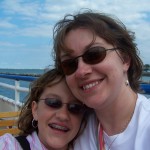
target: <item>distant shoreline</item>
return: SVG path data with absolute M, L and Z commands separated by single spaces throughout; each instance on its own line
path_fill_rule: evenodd
M 31 76 L 39 76 L 47 70 L 45 69 L 0 69 L 0 75 L 1 74 L 7 74 L 14 75 L 12 74 L 16 75 L 20 75 Z M 37 73 L 13 73 L 5 71 L 2 71 L 1 73 L 1 70 L 41 70 L 41 73 L 35 74 Z M 142 76 L 145 76 L 150 77 L 150 72 L 147 72 L 143 71 L 142 74 Z
M 142 76 L 150 76 L 150 72 L 142 72 Z
M 25 76 L 29 76 L 40 77 L 41 75 L 42 74 L 38 74 L 32 73 L 33 74 L 23 73 L 3 73 L 5 72 L 1 73 L 0 74 L 15 75 Z

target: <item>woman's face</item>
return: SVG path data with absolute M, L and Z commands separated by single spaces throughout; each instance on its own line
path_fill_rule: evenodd
M 71 93 L 66 85 L 65 81 L 63 80 L 60 82 L 50 87 L 47 87 L 42 94 L 38 103 L 34 101 L 32 104 L 32 111 L 34 118 L 34 119 L 38 121 L 38 127 L 39 133 L 38 131 L 38 136 L 43 145 L 48 149 L 56 149 L 63 150 L 67 147 L 69 142 L 76 136 L 79 130 L 83 116 L 82 112 L 78 114 L 72 113 L 67 109 L 67 104 L 63 104 L 66 103 L 73 104 L 71 103 L 81 104 Z M 58 100 L 63 103 L 61 108 L 53 108 L 47 105 L 49 103 L 51 102 L 47 101 L 47 104 L 45 103 L 46 101 L 43 99 L 48 98 L 54 100 Z
M 77 58 L 78 60 L 78 67 L 75 72 L 70 75 L 66 75 L 66 80 L 72 92 L 77 98 L 88 106 L 93 108 L 96 109 L 100 109 L 100 108 L 105 106 L 111 102 L 110 100 L 116 99 L 116 97 L 120 96 L 123 91 L 127 77 L 127 71 L 129 67 L 129 62 L 125 62 L 123 63 L 122 59 L 119 57 L 115 50 L 110 50 L 106 51 L 106 56 L 104 60 L 96 64 L 90 65 L 92 64 L 88 64 L 83 61 L 82 57 Z M 61 54 L 61 61 L 74 58 L 83 55 L 87 50 L 87 46 L 91 43 L 93 39 L 93 35 L 91 31 L 87 29 L 83 28 L 79 28 L 77 29 L 72 30 L 66 35 L 65 42 L 67 48 L 72 50 L 71 54 L 66 53 L 62 51 Z M 115 48 L 110 44 L 108 43 L 103 39 L 97 36 L 95 41 L 92 45 L 91 47 L 95 47 L 98 46 L 106 48 L 104 49 L 108 49 Z

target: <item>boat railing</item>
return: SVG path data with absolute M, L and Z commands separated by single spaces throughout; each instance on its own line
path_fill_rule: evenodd
M 0 82 L 0 87 L 1 87 L 13 90 L 15 91 L 15 99 L 13 101 L 14 104 L 21 104 L 20 99 L 20 92 L 27 92 L 25 93 L 29 92 L 29 88 L 25 87 L 21 87 L 20 85 L 20 81 L 26 81 L 31 82 L 35 80 L 36 79 L 38 78 L 34 76 L 30 76 L 26 75 L 28 76 L 23 75 L 9 74 L 0 74 L 0 78 L 10 79 L 15 80 L 15 84 L 13 85 L 12 85 L 5 83 Z M 12 103 L 12 99 L 9 98 L 5 96 L 1 95 L 0 94 L 0 99 L 2 99 L 6 101 L 11 101 Z

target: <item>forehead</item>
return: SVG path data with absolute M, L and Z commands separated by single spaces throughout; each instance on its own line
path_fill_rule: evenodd
M 62 48 L 64 49 L 61 49 L 60 54 L 61 60 L 64 57 L 77 52 L 77 50 L 83 50 L 91 44 L 94 39 L 94 35 L 93 32 L 88 29 L 84 28 L 76 28 L 78 29 L 73 29 L 69 31 L 66 35 L 64 41 L 64 45 L 66 45 Z
M 72 30 L 66 35 L 64 42 L 64 43 L 66 47 L 67 48 L 62 49 L 60 54 L 61 58 L 62 58 L 71 54 L 74 55 L 80 55 L 90 47 L 93 45 L 97 46 L 108 47 L 106 46 L 110 44 L 108 43 L 104 40 L 104 39 L 97 35 L 89 29 L 85 28 L 80 28 Z
M 94 33 L 88 29 L 84 28 L 76 28 L 78 29 L 74 29 L 67 33 L 67 34 L 65 38 L 64 43 L 65 44 L 67 48 L 72 49 L 83 49 L 85 46 L 90 45 L 94 38 Z

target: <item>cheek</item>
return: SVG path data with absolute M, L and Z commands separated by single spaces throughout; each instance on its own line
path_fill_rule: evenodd
M 111 75 L 117 74 L 119 72 L 123 72 L 123 63 L 121 62 L 122 61 L 117 59 L 113 58 L 115 59 L 109 58 L 111 59 L 108 59 L 105 61 L 103 63 L 100 67 L 99 70 L 100 70 L 105 73 Z
M 108 75 L 108 83 L 110 83 L 109 86 L 113 86 L 115 91 L 115 89 L 120 89 L 120 87 L 122 83 L 122 81 L 123 83 L 125 79 L 124 79 L 125 77 L 123 68 L 123 64 L 119 63 L 120 62 L 116 63 L 115 62 L 113 63 L 108 65 L 107 72 L 106 74 Z
M 80 128 L 82 119 L 81 115 L 79 116 L 74 116 L 74 118 L 72 118 L 72 123 L 74 126 L 74 132 L 78 132 Z
M 71 85 L 73 85 L 74 80 L 73 75 L 69 75 L 71 76 L 66 76 L 66 81 L 69 87 L 71 87 Z
M 72 92 L 74 93 L 74 91 L 76 88 L 75 89 L 76 85 L 76 84 L 74 76 L 73 75 L 71 76 L 67 76 L 66 79 L 67 84 Z
M 75 97 L 79 98 L 78 95 L 78 86 L 77 88 L 78 84 L 77 86 L 77 80 L 76 82 L 74 76 L 68 76 L 67 78 L 66 76 L 66 80 L 68 87 L 69 85 L 69 88 Z
M 38 121 L 40 122 L 41 120 L 41 122 L 50 118 L 53 114 L 53 112 L 48 109 L 49 108 L 43 107 L 42 106 L 38 108 L 37 113 Z

